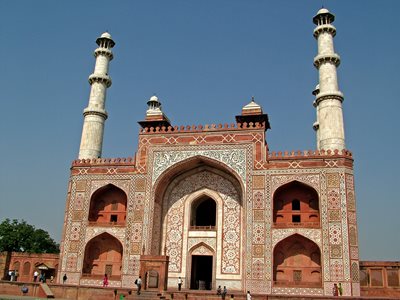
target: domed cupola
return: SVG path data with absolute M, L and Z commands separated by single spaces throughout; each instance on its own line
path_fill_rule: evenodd
M 265 128 L 270 130 L 270 126 L 267 114 L 263 114 L 263 111 L 261 106 L 255 102 L 254 97 L 252 97 L 250 103 L 249 103 L 242 108 L 242 114 L 237 116 L 236 117 L 236 121 L 239 123 L 245 123 L 243 122 L 250 123 L 250 122 L 254 123 L 258 122 L 261 123 L 265 122 Z
M 157 96 L 153 95 L 149 100 L 147 103 L 148 107 L 147 111 L 146 112 L 146 117 L 144 121 L 140 121 L 138 122 L 141 126 L 142 128 L 149 127 L 161 127 L 163 126 L 167 127 L 172 125 L 171 124 L 169 120 L 166 116 L 162 111 L 162 107 L 160 102 Z

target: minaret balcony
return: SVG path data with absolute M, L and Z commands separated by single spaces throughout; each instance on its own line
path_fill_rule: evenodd
M 90 107 L 88 107 L 84 109 L 83 114 L 84 116 L 91 115 L 97 115 L 101 117 L 105 120 L 108 118 L 108 115 L 106 111 L 101 109 Z
M 336 28 L 331 24 L 324 24 L 317 26 L 314 30 L 313 34 L 316 39 L 321 33 L 326 32 L 331 33 L 333 37 L 336 35 Z
M 88 79 L 89 83 L 92 84 L 94 82 L 98 82 L 106 84 L 107 88 L 111 87 L 112 81 L 110 77 L 110 76 L 103 74 L 91 74 Z
M 338 54 L 334 53 L 326 55 L 327 54 L 321 55 L 317 55 L 314 59 L 314 66 L 318 69 L 323 63 L 327 63 L 327 62 L 335 64 L 335 65 L 337 68 L 340 64 L 340 57 Z
M 113 54 L 111 50 L 106 48 L 100 47 L 98 48 L 94 51 L 94 56 L 96 57 L 100 55 L 104 55 L 108 57 L 110 61 L 111 60 L 113 59 Z
M 316 96 L 315 101 L 316 105 L 318 105 L 321 101 L 329 99 L 335 99 L 341 102 L 345 101 L 344 100 L 344 97 L 342 92 L 338 91 L 328 91 L 326 92 L 321 92 Z

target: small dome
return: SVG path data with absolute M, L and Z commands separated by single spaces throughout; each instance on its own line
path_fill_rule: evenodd
M 317 12 L 317 16 L 319 14 L 323 14 L 330 13 L 328 9 L 324 8 L 322 8 Z
M 111 39 L 111 35 L 107 32 L 104 32 L 101 36 L 101 38 L 106 38 Z
M 261 106 L 255 102 L 253 101 L 251 101 L 251 102 L 243 107 L 244 110 L 248 110 L 253 109 L 251 110 L 257 109 L 261 109 Z
M 242 108 L 242 113 L 243 115 L 248 114 L 262 114 L 262 110 L 261 106 L 254 101 L 254 97 L 252 97 L 251 102 L 246 105 Z
M 158 103 L 158 97 L 155 95 L 153 95 L 150 99 L 150 101 L 157 101 Z

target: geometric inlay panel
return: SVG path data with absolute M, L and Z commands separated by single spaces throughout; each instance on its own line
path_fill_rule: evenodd
M 221 162 L 227 165 L 237 172 L 237 173 L 241 178 L 243 182 L 246 182 L 246 149 L 231 149 L 227 150 L 203 150 L 183 151 L 185 150 L 177 151 L 155 151 L 154 156 L 152 178 L 153 184 L 161 174 L 167 169 L 171 166 L 179 162 L 195 156 L 202 156 L 216 160 Z
M 329 225 L 329 229 L 330 243 L 336 245 L 341 244 L 342 240 L 341 233 L 341 224 L 334 223 L 336 224 L 331 224 Z

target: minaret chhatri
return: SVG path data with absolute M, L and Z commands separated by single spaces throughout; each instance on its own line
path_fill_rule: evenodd
M 345 149 L 345 142 L 343 116 L 342 108 L 343 96 L 338 87 L 337 72 L 337 68 L 340 63 L 340 59 L 339 55 L 335 53 L 334 48 L 333 39 L 336 33 L 336 29 L 332 24 L 335 18 L 327 9 L 323 8 L 318 11 L 317 16 L 314 16 L 313 21 L 317 26 L 314 30 L 314 36 L 318 42 L 318 54 L 314 59 L 314 65 L 319 71 L 319 85 L 313 93 L 316 97 L 314 102 L 317 112 L 317 120 L 313 126 L 317 133 L 317 145 L 318 149 L 333 150 L 337 149 L 340 150 Z
M 111 86 L 112 81 L 108 74 L 109 63 L 113 58 L 113 54 L 111 50 L 116 43 L 111 39 L 111 35 L 107 32 L 105 32 L 95 41 L 99 47 L 93 52 L 96 59 L 94 71 L 88 78 L 91 88 L 88 107 L 83 110 L 84 120 L 79 154 L 78 159 L 97 158 L 101 156 L 103 139 L 104 125 L 108 115 L 105 109 L 106 92 L 107 88 Z

